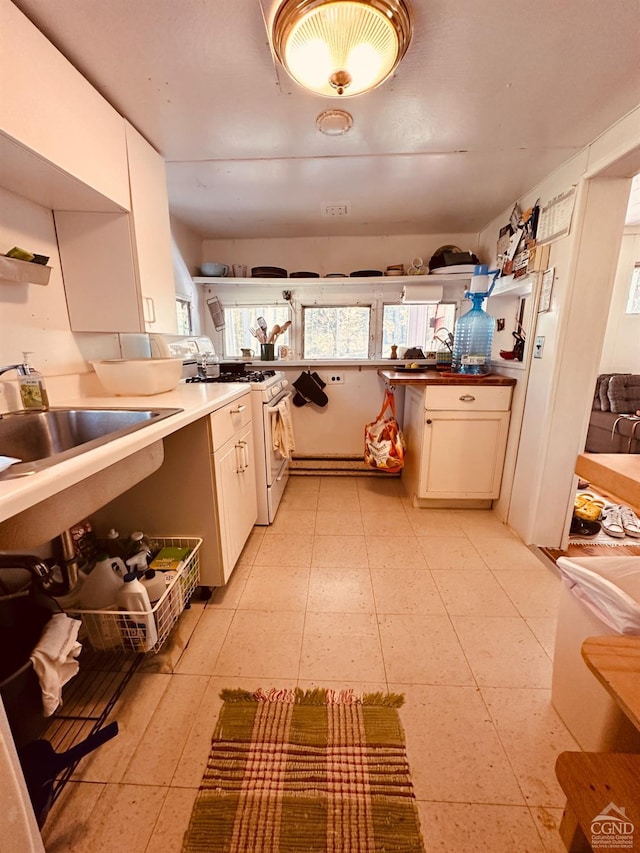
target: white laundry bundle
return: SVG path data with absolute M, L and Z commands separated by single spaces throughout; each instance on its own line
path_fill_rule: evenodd
M 38 643 L 31 653 L 30 660 L 39 679 L 42 695 L 44 716 L 51 716 L 62 703 L 62 688 L 79 670 L 78 656 L 82 647 L 77 638 L 81 622 L 62 613 L 53 615 L 44 628 Z

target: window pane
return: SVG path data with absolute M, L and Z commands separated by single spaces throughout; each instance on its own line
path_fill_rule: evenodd
M 630 285 L 626 310 L 625 314 L 640 314 L 640 263 L 635 265 L 632 275 Z
M 191 310 L 191 304 L 189 300 L 181 299 L 176 299 L 177 321 L 177 330 L 179 335 L 189 335 L 192 333 Z
M 232 358 L 241 356 L 241 348 L 247 348 L 252 349 L 256 356 L 259 357 L 260 343 L 250 332 L 250 328 L 258 329 L 257 317 L 264 317 L 267 325 L 267 336 L 276 324 L 283 325 L 290 317 L 290 309 L 286 306 L 254 306 L 224 308 L 225 323 L 224 336 L 224 356 Z M 290 345 L 290 334 L 288 329 L 284 334 L 279 336 L 275 342 L 276 353 L 279 345 Z
M 343 358 L 364 359 L 368 358 L 370 307 L 340 306 L 342 307 L 307 307 L 303 308 L 304 340 L 304 358 Z
M 390 304 L 384 306 L 383 323 L 382 357 L 389 357 L 390 349 L 393 344 L 397 345 L 400 353 L 408 347 L 421 347 L 424 352 L 436 350 L 439 344 L 435 337 L 439 330 L 445 329 L 453 333 L 456 308 L 454 304 L 441 303 L 436 305 L 404 305 Z

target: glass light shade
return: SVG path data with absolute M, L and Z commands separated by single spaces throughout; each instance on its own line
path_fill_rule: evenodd
M 273 29 L 273 43 L 277 56 L 289 74 L 302 86 L 318 94 L 330 97 L 351 96 L 372 90 L 391 74 L 406 51 L 411 37 L 411 24 L 407 8 L 402 0 L 286 0 L 276 14 Z

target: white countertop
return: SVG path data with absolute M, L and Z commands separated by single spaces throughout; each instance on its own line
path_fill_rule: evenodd
M 144 427 L 130 434 L 31 475 L 12 479 L 0 480 L 0 521 L 3 521 L 83 480 L 159 440 L 192 422 L 207 415 L 231 401 L 251 392 L 246 384 L 237 383 L 187 384 L 182 382 L 172 391 L 152 396 L 132 397 L 118 397 L 97 393 L 87 396 L 72 390 L 50 394 L 51 407 L 92 408 L 96 407 L 153 409 L 158 408 L 180 408 L 184 411 Z

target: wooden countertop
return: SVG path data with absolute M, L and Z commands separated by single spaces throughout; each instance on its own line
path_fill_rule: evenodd
M 640 636 L 617 635 L 586 638 L 582 645 L 582 655 L 588 667 L 616 701 L 626 715 L 639 730 L 640 728 Z
M 584 453 L 578 456 L 575 468 L 576 474 L 596 486 L 615 496 L 622 502 L 632 507 L 636 512 L 640 512 L 640 454 L 612 454 Z
M 456 376 L 444 375 L 435 370 L 398 371 L 386 369 L 378 369 L 378 375 L 391 384 L 398 385 L 455 385 L 512 386 L 516 384 L 516 379 L 498 374 L 490 374 L 486 376 L 474 376 L 464 375 Z

